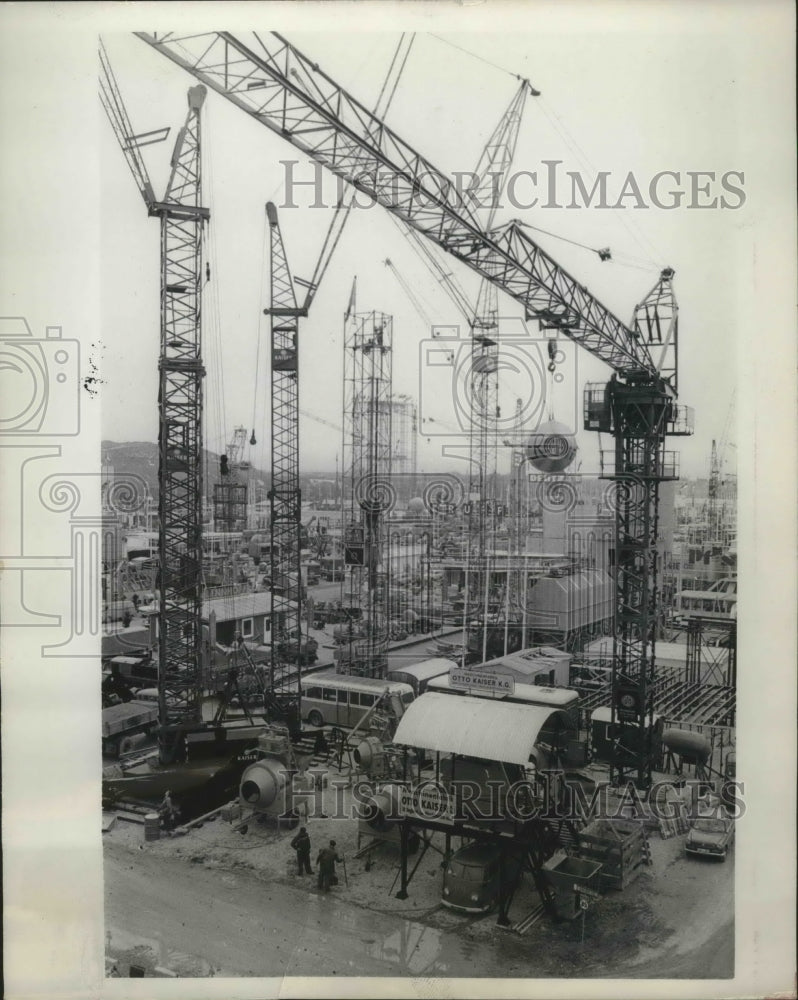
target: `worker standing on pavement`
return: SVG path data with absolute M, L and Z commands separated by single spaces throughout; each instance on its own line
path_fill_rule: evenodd
M 321 849 L 317 857 L 318 875 L 318 888 L 327 893 L 331 886 L 337 882 L 337 878 L 335 874 L 335 867 L 336 861 L 342 860 L 336 849 L 336 842 L 331 840 L 328 847 Z
M 313 872 L 310 866 L 310 860 L 311 842 L 305 827 L 301 826 L 297 834 L 291 842 L 291 847 L 295 850 L 297 855 L 298 872 L 299 876 L 305 873 L 312 874 Z

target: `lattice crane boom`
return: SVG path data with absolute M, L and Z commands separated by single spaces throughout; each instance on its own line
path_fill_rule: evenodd
M 270 688 L 274 691 L 278 664 L 296 669 L 298 682 L 301 659 L 301 571 L 300 566 L 301 522 L 301 495 L 299 482 L 298 387 L 298 338 L 299 318 L 308 312 L 298 304 L 275 206 L 269 202 L 266 207 L 270 246 L 270 305 L 263 311 L 270 317 L 271 345 L 271 434 L 270 547 L 271 635 Z
M 139 136 L 135 135 L 109 59 L 102 40 L 99 44 L 100 78 L 100 100 L 118 143 L 148 210 L 154 207 L 156 199 L 148 171 L 140 152 L 140 146 L 155 141 L 166 138 L 169 128 Z

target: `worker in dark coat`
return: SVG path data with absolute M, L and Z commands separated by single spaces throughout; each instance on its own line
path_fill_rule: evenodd
M 310 866 L 310 860 L 311 844 L 310 839 L 305 827 L 301 826 L 297 834 L 291 842 L 291 847 L 295 850 L 297 855 L 298 872 L 299 876 L 305 873 L 312 874 L 313 872 Z
M 331 840 L 328 847 L 321 849 L 317 857 L 318 877 L 318 888 L 327 893 L 331 886 L 337 882 L 335 871 L 335 862 L 342 860 L 336 849 L 336 842 Z

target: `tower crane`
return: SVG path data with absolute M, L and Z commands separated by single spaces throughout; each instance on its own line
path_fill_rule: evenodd
M 488 593 L 489 565 L 489 534 L 491 525 L 495 524 L 497 456 L 499 340 L 497 287 L 483 276 L 479 288 L 476 307 L 471 317 L 471 370 L 470 375 L 472 408 L 469 439 L 469 557 L 476 560 L 480 572 L 469 577 L 476 580 L 475 592 L 481 596 Z M 527 94 L 535 93 L 527 80 L 523 80 L 484 148 L 475 171 L 475 194 L 479 202 L 482 225 L 486 231 L 492 228 L 514 155 Z M 483 660 L 487 660 L 489 635 L 488 608 L 484 605 L 478 618 L 482 622 L 480 647 Z M 466 619 L 471 620 L 472 609 L 467 609 Z M 509 586 L 509 566 L 504 586 Z M 476 552 L 471 548 L 476 540 Z
M 243 530 L 246 526 L 248 491 L 246 480 L 242 481 L 241 473 L 250 469 L 249 462 L 244 460 L 244 455 L 247 439 L 246 427 L 238 426 L 234 428 L 233 435 L 220 459 L 220 481 L 214 484 L 214 520 L 217 530 L 228 532 Z
M 298 319 L 306 317 L 341 237 L 352 207 L 353 199 L 348 191 L 336 207 L 310 281 L 294 278 L 289 267 L 275 205 L 268 202 L 266 209 L 270 238 L 270 306 L 263 311 L 271 317 L 271 467 L 270 511 L 271 649 L 270 686 L 274 691 L 277 663 L 290 669 L 296 666 L 297 696 L 301 690 L 299 679 L 301 671 L 301 551 L 303 534 L 299 472 L 299 380 Z M 402 34 L 378 98 L 376 109 L 384 114 L 391 101 L 414 40 L 414 34 Z M 295 285 L 303 286 L 305 293 L 301 306 L 297 301 Z M 288 581 L 293 577 L 297 588 L 275 586 L 278 580 Z
M 160 278 L 159 431 L 159 552 L 160 598 L 158 615 L 160 756 L 163 763 L 180 753 L 179 738 L 186 727 L 201 724 L 201 576 L 202 420 L 204 371 L 201 350 L 202 233 L 211 213 L 202 205 L 200 113 L 207 93 L 203 84 L 188 89 L 188 114 L 178 133 L 171 158 L 171 171 L 162 200 L 156 198 L 140 149 L 141 145 L 166 137 L 167 130 L 135 136 L 105 49 L 100 43 L 100 97 L 103 106 L 141 194 L 150 217 L 158 218 L 160 229 Z
M 678 310 L 673 289 L 673 269 L 665 269 L 628 324 L 617 317 L 534 241 L 518 219 L 488 230 L 482 228 L 474 198 L 359 102 L 280 34 L 208 32 L 185 36 L 174 32 L 141 33 L 137 36 L 307 155 L 356 187 L 502 290 L 522 306 L 526 317 L 559 331 L 612 368 L 610 383 L 589 385 L 585 389 L 585 429 L 613 434 L 615 446 L 601 473 L 616 483 L 616 608 L 612 684 L 611 727 L 614 748 L 610 766 L 612 780 L 634 779 L 641 788 L 649 787 L 655 754 L 653 689 L 658 560 L 657 545 L 659 482 L 677 477 L 675 456 L 665 449 L 667 435 L 691 433 L 691 414 L 677 403 Z
M 299 476 L 299 421 L 298 388 L 299 366 L 299 319 L 307 317 L 313 300 L 339 240 L 349 209 L 343 204 L 338 206 L 328 231 L 311 280 L 305 282 L 293 278 L 288 262 L 275 205 L 271 202 L 266 205 L 270 247 L 270 304 L 263 312 L 270 317 L 271 357 L 271 460 L 270 515 L 271 643 L 270 687 L 274 691 L 278 665 L 296 673 L 298 693 L 301 668 L 301 582 L 300 553 L 303 528 L 301 520 L 301 494 Z M 303 301 L 298 303 L 294 284 L 302 284 L 305 289 Z M 296 580 L 296 587 L 276 585 L 279 580 L 289 583 L 292 578 Z

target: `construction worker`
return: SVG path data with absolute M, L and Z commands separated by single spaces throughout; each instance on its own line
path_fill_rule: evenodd
M 291 841 L 291 847 L 296 851 L 298 868 L 298 875 L 309 874 L 313 874 L 310 864 L 311 841 L 305 827 L 301 826 L 298 833 Z
M 176 821 L 177 813 L 176 809 L 171 800 L 170 790 L 166 789 L 159 811 L 163 828 L 168 830 L 172 829 Z
M 335 863 L 342 860 L 336 849 L 336 842 L 331 840 L 328 847 L 321 849 L 317 857 L 318 877 L 318 888 L 327 893 L 331 886 L 337 883 L 337 878 L 335 872 Z

